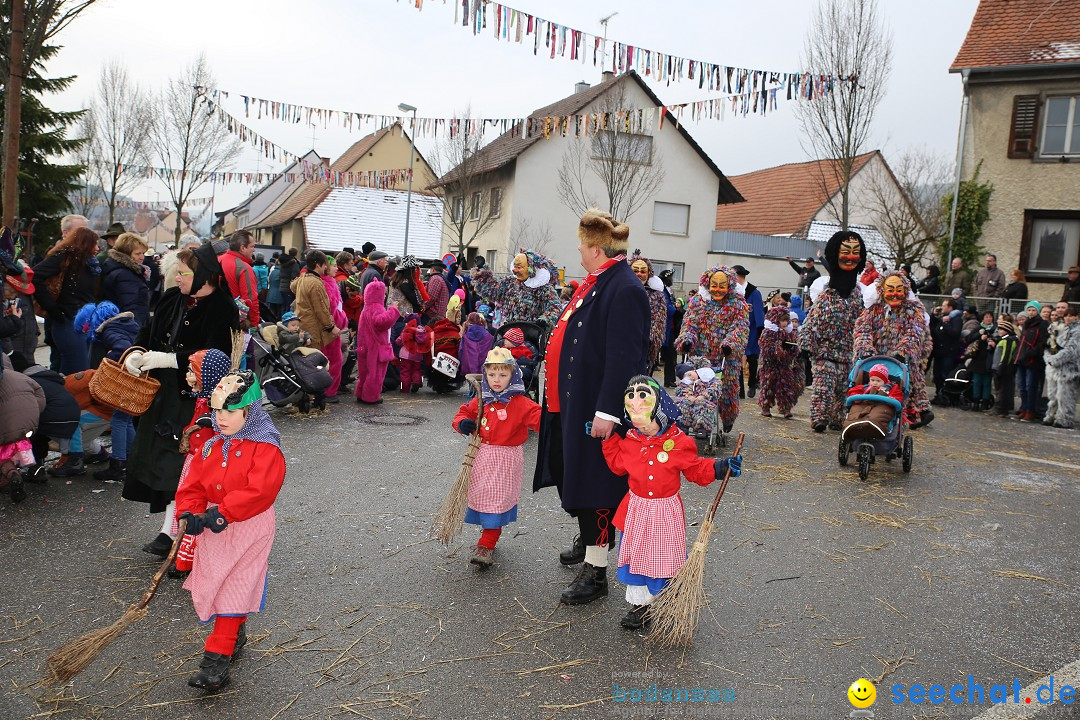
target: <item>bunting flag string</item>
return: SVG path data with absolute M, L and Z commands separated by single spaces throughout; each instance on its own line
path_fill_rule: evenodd
M 454 6 L 454 24 L 469 28 L 475 37 L 490 28 L 496 40 L 523 45 L 531 44 L 534 56 L 558 57 L 588 65 L 589 57 L 593 66 L 619 74 L 634 70 L 644 77 L 669 85 L 674 81 L 696 81 L 700 89 L 737 95 L 743 95 L 753 91 L 764 93 L 772 86 L 788 86 L 794 79 L 806 77 L 807 73 L 770 71 L 739 67 L 688 58 L 615 40 L 611 40 L 489 0 L 450 0 Z M 423 0 L 411 0 L 418 11 L 423 9 Z M 824 74 L 823 81 L 830 82 L 839 78 Z
M 127 209 L 147 210 L 174 209 L 171 205 L 165 207 L 159 202 L 124 200 L 117 200 L 113 207 Z M 76 193 L 68 196 L 73 205 L 80 207 L 87 207 L 108 206 L 106 200 L 99 195 L 90 196 Z M 211 205 L 215 197 L 211 196 L 203 198 L 193 198 L 185 201 L 185 207 L 198 207 Z

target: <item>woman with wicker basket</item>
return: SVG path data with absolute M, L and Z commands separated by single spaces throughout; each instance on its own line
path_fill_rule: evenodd
M 185 377 L 190 356 L 198 351 L 215 348 L 227 354 L 232 351 L 232 331 L 238 327 L 238 310 L 225 284 L 212 245 L 206 244 L 195 250 L 187 249 L 178 252 L 177 286 L 166 291 L 157 305 L 154 316 L 140 332 L 136 345 L 147 351 L 128 353 L 124 364 L 127 371 L 135 375 L 147 373 L 162 384 L 148 410 L 140 418 L 133 447 L 129 449 L 123 498 L 150 504 L 150 512 L 166 511 L 162 531 L 143 550 L 164 558 L 172 545 L 173 502 L 185 456 L 179 449 L 182 432 L 194 412 L 195 400 L 182 392 L 186 387 Z

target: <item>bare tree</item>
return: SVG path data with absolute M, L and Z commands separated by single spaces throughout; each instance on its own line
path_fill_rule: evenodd
M 606 208 L 616 219 L 625 220 L 658 192 L 666 177 L 661 155 L 653 146 L 653 136 L 638 131 L 621 111 L 630 110 L 624 87 L 621 83 L 600 97 L 597 112 L 604 126 L 589 137 L 568 140 L 558 173 L 558 192 L 561 202 L 578 217 L 591 207 Z
M 491 268 L 495 272 L 505 271 L 521 248 L 530 249 L 545 255 L 547 250 L 554 242 L 554 234 L 549 223 L 545 220 L 536 221 L 530 218 L 522 217 L 515 217 L 505 247 L 506 258 L 496 257 L 496 264 L 501 260 L 505 261 L 497 267 Z
M 90 218 L 100 189 L 95 185 L 94 172 L 92 165 L 92 144 L 89 140 L 94 137 L 95 131 L 93 114 L 87 111 L 82 117 L 79 126 L 79 134 L 88 140 L 80 146 L 77 152 L 73 154 L 72 160 L 83 169 L 80 181 L 81 185 L 77 195 L 69 195 L 69 200 L 75 213 Z
M 146 93 L 130 80 L 126 68 L 116 61 L 106 64 L 102 69 L 96 96 L 89 106 L 91 148 L 89 156 L 91 175 L 99 186 L 108 210 L 108 224 L 113 222 L 118 196 L 140 182 L 128 168 L 146 159 L 153 116 L 150 102 Z
M 203 90 L 214 87 L 215 81 L 209 69 L 205 56 L 200 54 L 192 64 L 177 77 L 170 79 L 167 86 L 156 102 L 155 115 L 150 134 L 150 150 L 157 163 L 172 171 L 161 178 L 169 193 L 176 215 L 175 238 L 179 240 L 183 223 L 182 212 L 185 204 L 195 190 L 205 184 L 210 174 L 227 170 L 241 153 L 242 146 L 213 115 L 207 112 L 201 101 Z
M 834 215 L 843 228 L 847 228 L 850 214 L 849 186 L 856 157 L 866 150 L 874 115 L 884 95 L 892 64 L 892 37 L 881 21 L 877 0 L 820 0 L 804 45 L 802 65 L 810 73 L 831 75 L 840 78 L 833 83 L 832 90 L 809 101 L 797 104 L 796 110 L 803 132 L 801 140 L 804 149 L 813 159 L 827 159 L 835 162 L 817 163 L 823 187 L 839 187 L 839 193 L 825 193 Z
M 494 223 L 502 214 L 502 195 L 497 173 L 491 171 L 483 154 L 483 124 L 472 119 L 471 112 L 467 109 L 453 120 L 458 131 L 438 142 L 429 157 L 431 166 L 439 180 L 429 188 L 440 200 L 443 206 L 441 215 L 444 232 L 449 235 L 455 255 L 465 258 L 467 248 L 471 247 Z
M 948 162 L 924 148 L 913 148 L 899 156 L 891 169 L 884 163 L 874 168 L 868 184 L 867 210 L 874 218 L 874 223 L 888 244 L 890 253 L 887 259 L 895 266 L 922 262 L 936 256 L 936 244 L 945 234 L 947 219 L 942 210 L 941 198 L 947 190 L 951 172 Z
M 3 138 L 2 209 L 2 221 L 5 226 L 14 226 L 18 200 L 18 178 L 19 135 L 21 126 L 21 106 L 23 77 L 40 61 L 44 45 L 97 0 L 4 0 L 0 5 L 0 77 L 4 82 L 4 92 L 6 96 Z

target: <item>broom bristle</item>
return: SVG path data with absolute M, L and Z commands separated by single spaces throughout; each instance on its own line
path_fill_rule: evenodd
M 685 646 L 692 643 L 700 612 L 705 603 L 704 578 L 706 548 L 713 529 L 713 522 L 710 517 L 703 521 L 687 560 L 674 578 L 659 594 L 651 605 L 648 614 L 651 624 L 651 630 L 646 639 L 663 647 Z
M 147 608 L 136 604 L 129 607 L 122 617 L 108 627 L 92 631 L 65 644 L 55 651 L 45 662 L 48 673 L 45 683 L 52 686 L 64 684 L 88 667 L 115 639 L 125 628 L 147 615 Z
M 477 434 L 471 439 L 466 451 L 462 466 L 450 490 L 433 519 L 431 536 L 443 544 L 448 545 L 460 535 L 464 522 L 464 515 L 470 483 L 473 463 L 481 440 Z

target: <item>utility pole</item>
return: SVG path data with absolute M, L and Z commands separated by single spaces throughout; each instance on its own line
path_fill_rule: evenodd
M 602 60 L 601 64 L 602 72 L 606 69 L 607 43 L 608 35 L 608 25 L 610 20 L 619 14 L 617 11 L 603 18 L 599 22 L 604 28 L 604 33 L 602 51 Z M 613 66 L 612 72 L 614 72 L 614 68 Z
M 2 200 L 2 225 L 15 231 L 15 220 L 18 201 L 18 171 L 21 119 L 21 98 L 24 70 L 24 52 L 25 30 L 24 12 L 25 0 L 11 0 L 11 30 L 9 64 L 9 72 L 6 89 L 6 111 L 4 137 L 4 180 Z

